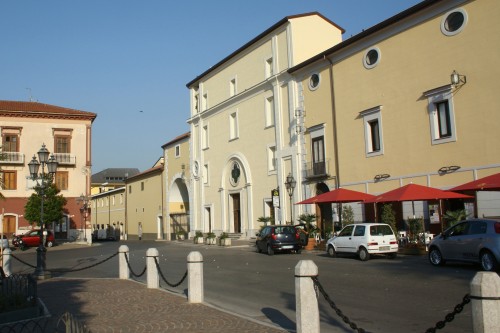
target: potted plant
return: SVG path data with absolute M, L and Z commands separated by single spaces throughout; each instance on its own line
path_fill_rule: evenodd
M 314 249 L 315 243 L 314 239 L 317 229 L 312 223 L 316 221 L 316 215 L 309 213 L 306 213 L 299 215 L 298 220 L 300 224 L 304 228 L 299 228 L 300 235 L 299 236 L 305 249 L 310 250 Z
M 203 244 L 204 241 L 203 234 L 202 232 L 198 230 L 199 231 L 195 231 L 194 242 L 196 244 Z
M 224 232 L 223 231 L 219 237 L 219 245 L 224 246 L 230 246 L 231 244 L 231 239 L 229 237 L 228 233 Z
M 215 233 L 211 232 L 209 232 L 208 234 L 207 232 L 206 239 L 206 244 L 209 245 L 215 245 L 216 243 L 216 237 Z

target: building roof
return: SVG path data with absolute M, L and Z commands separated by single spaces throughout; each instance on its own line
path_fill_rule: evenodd
M 133 180 L 135 181 L 137 179 L 143 178 L 148 175 L 149 175 L 158 171 L 162 172 L 163 170 L 163 165 L 158 165 L 156 166 L 151 168 L 133 176 L 127 178 L 127 182 Z
M 100 184 L 108 182 L 109 183 L 124 183 L 127 178 L 134 176 L 140 173 L 140 170 L 136 168 L 110 168 L 102 170 L 102 171 L 92 175 L 91 179 L 91 183 L 96 184 Z
M 162 146 L 163 149 L 168 146 L 176 143 L 182 140 L 190 137 L 190 132 L 186 132 L 186 133 L 180 135 L 176 137 L 170 141 L 166 143 L 163 145 Z
M 287 16 L 275 24 L 241 47 L 201 74 L 191 81 L 186 84 L 187 88 L 189 88 L 203 77 L 215 70 L 221 66 L 229 60 L 246 49 L 253 44 L 257 42 L 267 35 L 292 19 L 298 18 L 302 17 L 315 15 L 320 17 L 326 21 L 339 29 L 344 34 L 345 30 L 324 16 L 318 12 L 311 12 L 309 13 L 299 14 L 297 15 Z
M 47 104 L 37 102 L 15 101 L 0 100 L 0 115 L 3 116 L 19 117 L 38 118 L 77 119 L 94 120 L 98 116 L 94 113 L 73 109 Z
M 425 0 L 383 21 L 340 43 L 301 63 L 289 69 L 288 72 L 293 73 L 309 65 L 310 64 L 329 56 L 351 45 L 358 41 L 370 36 L 404 19 L 443 0 Z

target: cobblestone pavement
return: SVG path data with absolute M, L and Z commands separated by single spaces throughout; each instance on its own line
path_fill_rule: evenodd
M 110 279 L 76 279 L 55 278 L 38 282 L 38 295 L 56 321 L 64 312 L 70 312 L 78 321 L 84 323 L 93 333 L 160 332 L 209 332 L 226 333 L 242 332 L 283 333 L 282 329 L 220 310 L 205 304 L 189 304 L 187 298 L 161 289 L 148 289 L 144 284 L 130 280 Z M 54 321 L 49 331 L 53 332 Z

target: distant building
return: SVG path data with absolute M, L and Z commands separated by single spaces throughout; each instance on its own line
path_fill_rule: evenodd
M 62 195 L 68 200 L 64 210 L 64 218 L 60 221 L 50 221 L 49 228 L 55 232 L 56 238 L 63 239 L 69 239 L 74 237 L 79 233 L 79 229 L 90 231 L 90 225 L 86 225 L 85 218 L 80 211 L 82 204 L 78 200 L 81 195 L 88 196 L 90 191 L 92 124 L 96 117 L 95 113 L 88 112 L 36 102 L 10 101 L 0 101 L 0 110 L 1 152 L 3 157 L 0 161 L 2 183 L 1 192 L 6 199 L 0 201 L 0 213 L 3 213 L 3 232 L 8 235 L 21 232 L 30 228 L 30 224 L 23 218 L 25 205 L 28 197 L 32 194 L 35 182 L 31 179 L 28 164 L 44 144 L 58 162 L 58 168 L 54 180 Z
M 139 169 L 135 168 L 108 168 L 92 175 L 91 180 L 91 195 L 111 190 L 119 187 L 123 187 L 127 178 L 134 176 L 140 173 Z

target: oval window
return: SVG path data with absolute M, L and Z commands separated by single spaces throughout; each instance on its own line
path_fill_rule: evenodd
M 368 69 L 375 67 L 380 61 L 381 56 L 380 54 L 380 50 L 377 48 L 372 48 L 367 51 L 364 56 L 363 61 L 364 66 Z
M 441 22 L 441 29 L 442 33 L 448 36 L 452 36 L 457 34 L 462 31 L 465 26 L 467 22 L 467 16 L 466 12 L 462 9 L 456 9 L 446 14 Z
M 311 75 L 309 82 L 309 88 L 312 90 L 314 90 L 318 88 L 320 83 L 320 78 L 319 74 L 315 73 Z

